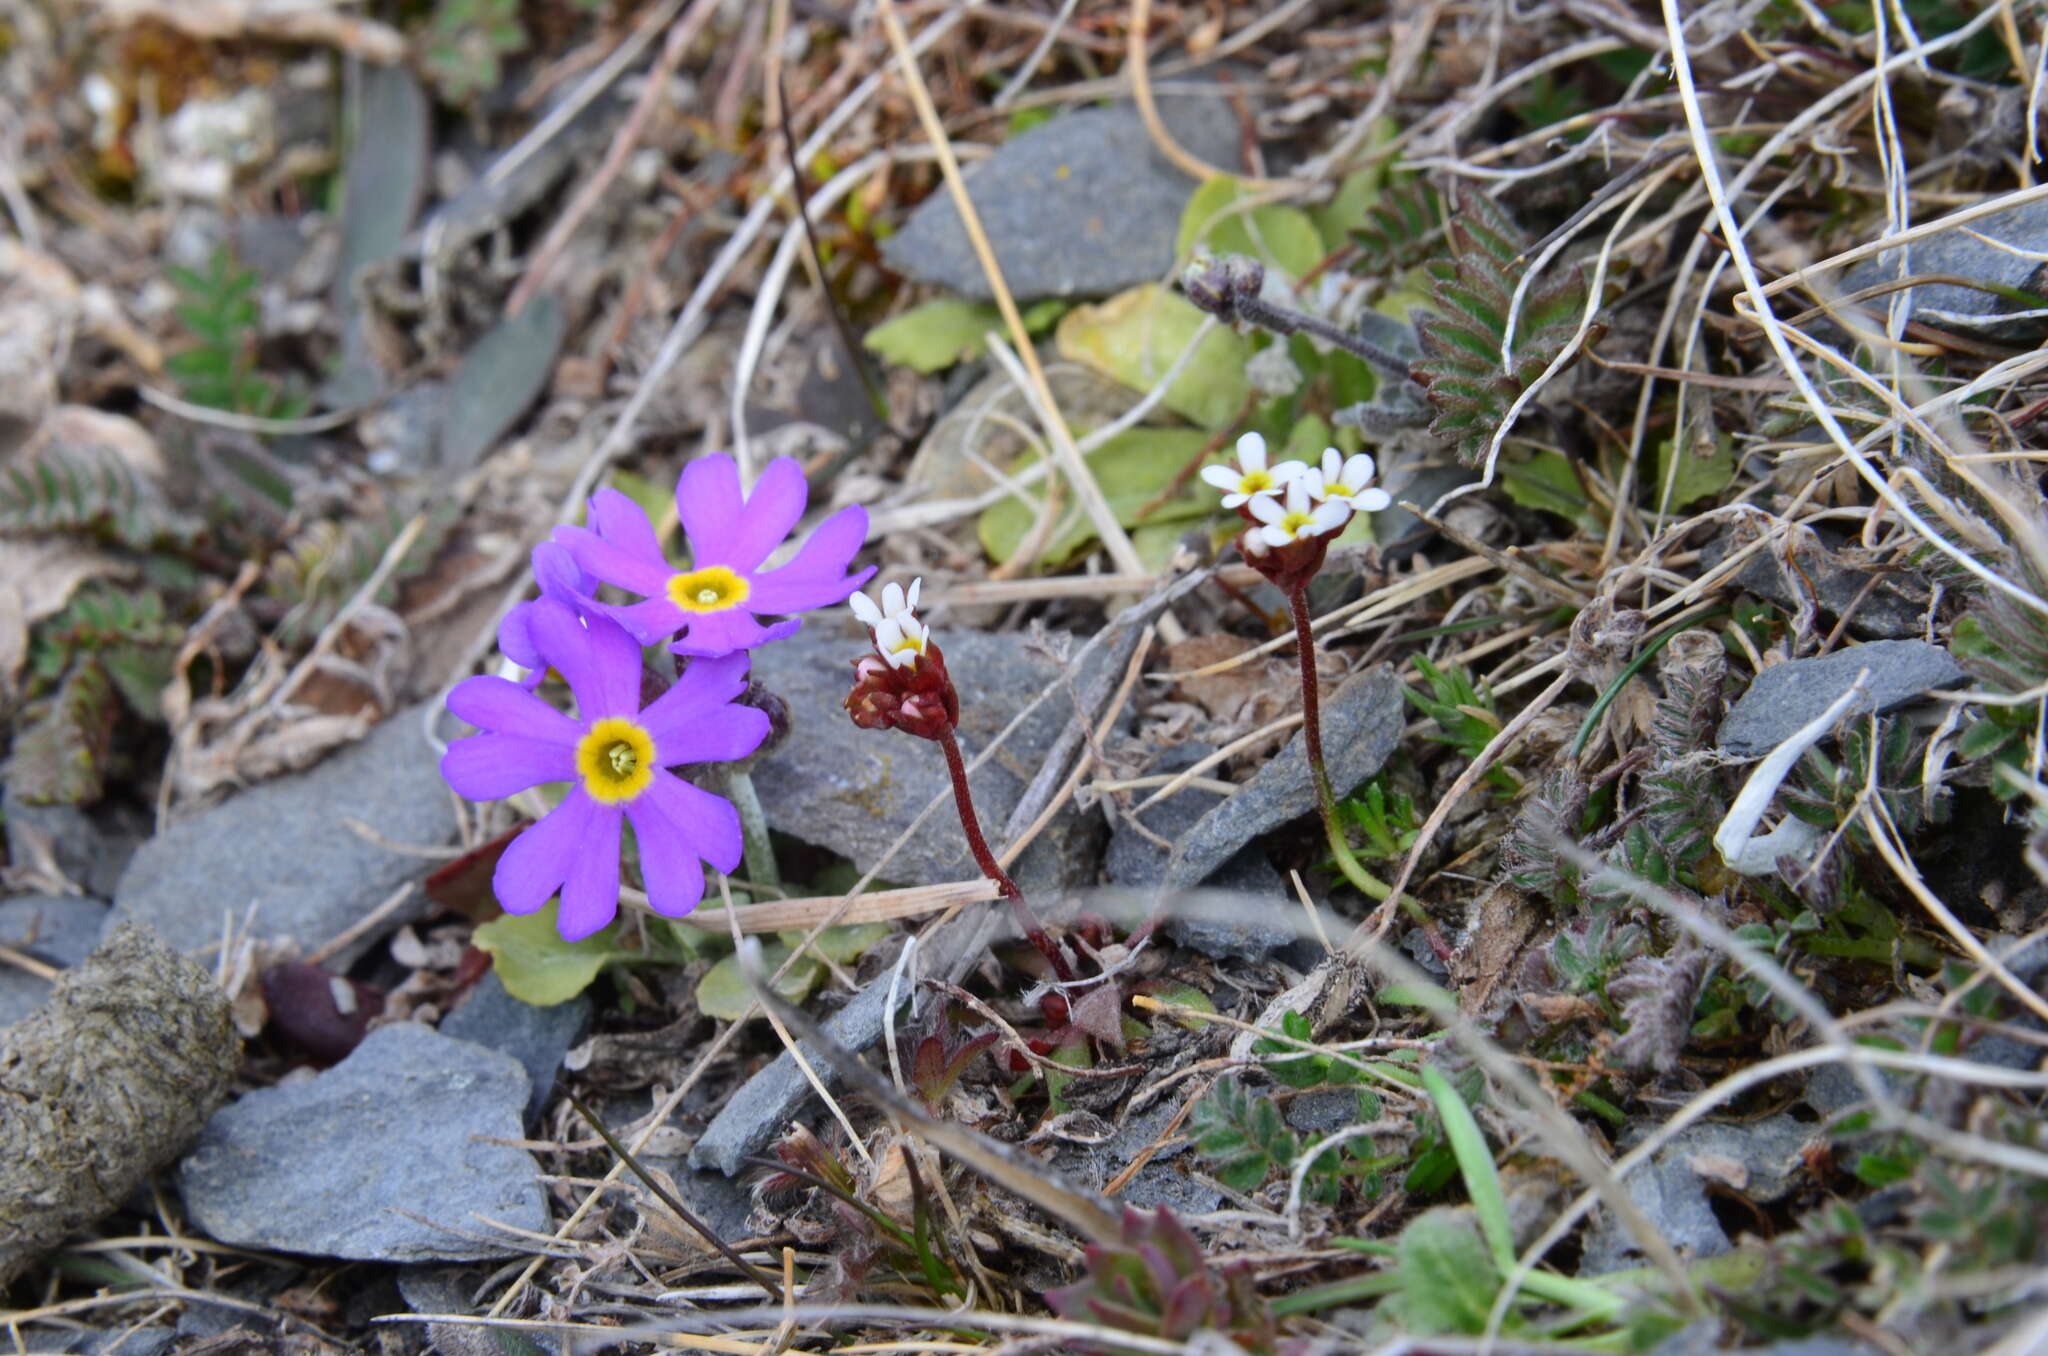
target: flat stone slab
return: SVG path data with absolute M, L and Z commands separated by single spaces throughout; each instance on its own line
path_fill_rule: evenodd
M 128 918 L 147 924 L 181 952 L 193 953 L 220 942 L 225 918 L 239 926 L 254 904 L 254 935 L 276 943 L 290 938 L 309 951 L 346 930 L 400 885 L 423 876 L 436 863 L 378 845 L 343 822 L 352 817 L 395 844 L 438 846 L 453 841 L 457 828 L 453 796 L 440 778 L 437 753 L 422 739 L 422 708 L 412 707 L 392 715 L 360 741 L 306 770 L 263 783 L 171 827 L 142 845 L 120 879 L 112 922 Z M 376 940 L 367 937 L 335 959 L 344 966 Z M 415 898 L 415 907 L 390 918 L 390 928 L 419 916 L 423 903 Z
M 788 703 L 791 737 L 754 767 L 752 778 L 772 829 L 842 855 L 867 871 L 935 796 L 951 788 L 943 752 L 936 744 L 895 731 L 868 731 L 855 726 L 844 709 L 855 660 L 870 648 L 850 621 L 819 617 L 797 635 L 756 652 L 754 678 Z M 948 630 L 936 636 L 961 698 L 959 744 L 970 764 L 1013 717 L 1059 677 L 1055 665 L 1028 652 L 1015 635 Z M 984 831 L 996 845 L 1002 826 L 1074 712 L 1064 692 L 1054 692 L 969 781 Z M 903 884 L 937 884 L 979 876 L 951 804 L 941 806 L 883 867 L 885 878 Z M 1078 690 L 1089 690 L 1083 674 L 1075 676 Z
M 1883 282 L 1911 276 L 1946 275 L 1977 280 L 1983 283 L 2039 292 L 2038 274 L 2040 253 L 2048 248 L 2048 202 L 2034 201 L 1987 214 L 1958 229 L 1947 230 L 1889 250 L 1852 266 L 1842 278 L 1842 292 L 1852 292 Z M 2004 314 L 2024 309 L 2016 303 L 1984 288 L 1942 283 L 1907 288 L 1903 303 L 1907 313 L 1932 322 L 1997 329 Z M 1864 304 L 1882 315 L 1887 309 L 1890 297 L 1877 297 Z
M 967 188 L 1009 288 L 1020 299 L 1103 295 L 1160 278 L 1171 268 L 1181 214 L 1197 184 L 1161 156 L 1134 105 L 1073 110 L 1008 140 L 966 176 Z M 940 191 L 922 203 L 883 248 L 890 265 L 914 279 L 980 301 L 992 296 L 949 194 Z M 1159 99 L 1162 120 L 1179 143 L 1205 162 L 1228 170 L 1240 161 L 1238 119 L 1219 87 L 1217 92 Z
M 1867 669 L 1869 695 L 1844 714 L 1890 711 L 1936 689 L 1959 686 L 1967 682 L 1966 673 L 1944 648 L 1919 640 L 1881 640 L 1848 648 L 1817 658 L 1793 660 L 1767 668 L 1758 675 L 1722 723 L 1717 740 L 1720 751 L 1740 757 L 1761 757 L 1821 714 L 1854 683 L 1859 673 Z
M 1300 732 L 1233 795 L 1208 811 L 1180 840 L 1165 870 L 1165 886 L 1175 888 L 1199 885 L 1254 838 L 1316 811 L 1316 797 L 1305 751 L 1305 735 Z M 1321 716 L 1324 749 L 1335 794 L 1342 797 L 1379 771 L 1396 747 L 1404 723 L 1400 680 L 1389 666 L 1382 665 L 1346 680 L 1325 704 Z
M 308 1079 L 258 1090 L 214 1114 L 177 1176 L 192 1222 L 214 1239 L 232 1245 L 358 1260 L 395 1262 L 466 1261 L 512 1255 L 524 1251 L 487 1220 L 525 1231 L 545 1231 L 550 1223 L 536 1163 L 525 1150 L 484 1142 L 484 1138 L 521 1139 L 530 1083 L 514 1058 L 414 1023 L 398 1023 L 375 1030 L 341 1063 Z

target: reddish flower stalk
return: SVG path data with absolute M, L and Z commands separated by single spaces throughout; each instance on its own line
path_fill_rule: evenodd
M 895 729 L 938 743 L 944 751 L 962 828 L 977 866 L 1011 904 L 1021 929 L 1048 963 L 1056 979 L 1064 983 L 1075 978 L 1067 960 L 1030 907 L 1020 887 L 1001 867 L 988 845 L 974 809 L 967 771 L 954 734 L 959 720 L 959 700 L 941 651 L 914 613 L 920 581 L 915 581 L 907 593 L 894 583 L 884 588 L 880 605 L 858 592 L 850 600 L 853 610 L 870 631 L 875 651 L 855 661 L 855 683 L 844 704 L 855 724 L 866 729 Z

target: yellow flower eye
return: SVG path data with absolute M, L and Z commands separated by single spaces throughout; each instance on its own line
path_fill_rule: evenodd
M 586 793 L 603 805 L 623 804 L 637 798 L 652 782 L 655 769 L 655 744 L 646 730 L 630 720 L 614 717 L 596 721 L 576 746 L 576 767 Z
M 683 611 L 701 614 L 726 610 L 745 602 L 751 590 L 748 581 L 727 567 L 715 566 L 673 576 L 668 582 L 667 593 L 670 601 Z

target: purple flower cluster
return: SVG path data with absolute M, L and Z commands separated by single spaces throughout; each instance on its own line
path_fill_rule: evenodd
M 731 872 L 743 857 L 742 829 L 734 806 L 668 771 L 678 765 L 739 760 L 755 752 L 769 732 L 767 715 L 738 701 L 746 686 L 749 649 L 792 634 L 800 624 L 791 614 L 842 602 L 875 572 L 847 572 L 867 532 L 865 509 L 847 507 L 818 526 L 784 565 L 762 569 L 801 518 L 809 496 L 801 468 L 790 457 L 774 460 L 747 496 L 732 458 L 718 454 L 690 463 L 679 480 L 675 502 L 692 557 L 686 570 L 669 563 L 648 516 L 618 491 L 603 490 L 590 501 L 589 528 L 563 527 L 532 553 L 541 598 L 514 608 L 499 628 L 502 653 L 529 673 L 523 683 L 492 676 L 469 677 L 449 694 L 448 709 L 481 731 L 449 745 L 442 774 L 454 791 L 472 800 L 500 799 L 544 783 L 571 783 L 561 803 L 515 839 L 499 859 L 493 882 L 498 900 L 509 913 L 533 913 L 559 892 L 558 930 L 569 941 L 591 936 L 617 915 L 621 825 L 632 823 L 650 905 L 664 916 L 687 915 L 703 898 L 705 864 Z M 643 646 L 663 645 L 685 659 L 674 684 L 643 705 Z M 579 714 L 566 716 L 534 693 L 550 668 L 565 679 Z M 611 585 L 641 601 L 616 605 L 596 598 L 600 585 Z

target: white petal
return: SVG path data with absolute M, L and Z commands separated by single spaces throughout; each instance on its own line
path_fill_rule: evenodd
M 881 595 L 881 605 L 883 613 L 887 616 L 895 616 L 904 610 L 905 601 L 904 590 L 900 584 L 892 582 L 884 586 Z
M 1310 510 L 1310 483 L 1306 474 L 1294 478 L 1287 484 L 1286 507 L 1291 514 L 1307 515 Z
M 1353 506 L 1361 512 L 1375 512 L 1387 508 L 1391 503 L 1391 496 L 1387 491 L 1377 488 L 1371 488 L 1359 492 L 1352 500 Z
M 1236 446 L 1239 464 L 1246 472 L 1264 469 L 1266 465 L 1266 443 L 1262 435 L 1255 432 L 1243 434 L 1237 441 Z
M 1201 469 L 1200 478 L 1206 483 L 1227 493 L 1234 492 L 1243 477 L 1236 471 L 1228 467 L 1212 465 Z
M 1351 457 L 1345 463 L 1344 483 L 1354 486 L 1363 486 L 1373 478 L 1375 473 L 1375 463 L 1371 454 L 1362 452 Z
M 1270 550 L 1260 534 L 1264 529 L 1252 529 L 1245 532 L 1240 539 L 1242 549 L 1252 556 L 1264 556 Z
M 1310 535 L 1319 535 L 1341 529 L 1352 516 L 1351 506 L 1342 500 L 1333 500 L 1318 507 L 1312 518 Z
M 921 576 L 914 578 L 907 592 L 905 608 L 909 611 L 914 611 L 918 605 L 922 581 Z
M 1344 464 L 1342 455 L 1338 449 L 1331 447 L 1325 449 L 1321 459 L 1321 471 L 1324 481 L 1329 484 L 1345 484 L 1342 473 Z
M 1295 539 L 1287 530 L 1278 526 L 1268 525 L 1256 529 L 1256 534 L 1270 547 L 1283 547 L 1288 545 Z
M 1309 498 L 1313 501 L 1323 500 L 1331 495 L 1331 489 L 1322 472 L 1309 468 L 1298 479 L 1298 483 L 1303 485 Z
M 885 658 L 892 657 L 901 645 L 904 638 L 903 627 L 894 616 L 883 619 L 874 629 L 874 642 L 877 649 Z
M 1281 520 L 1285 515 L 1285 511 L 1278 500 L 1272 494 L 1260 494 L 1249 497 L 1248 510 L 1254 518 L 1264 523 L 1272 523 Z
M 1285 485 L 1290 484 L 1308 472 L 1310 468 L 1302 461 L 1290 459 L 1279 463 L 1269 469 L 1269 474 L 1277 485 Z
M 861 622 L 872 629 L 884 619 L 884 614 L 870 598 L 862 593 L 857 592 L 848 597 L 848 605 Z

